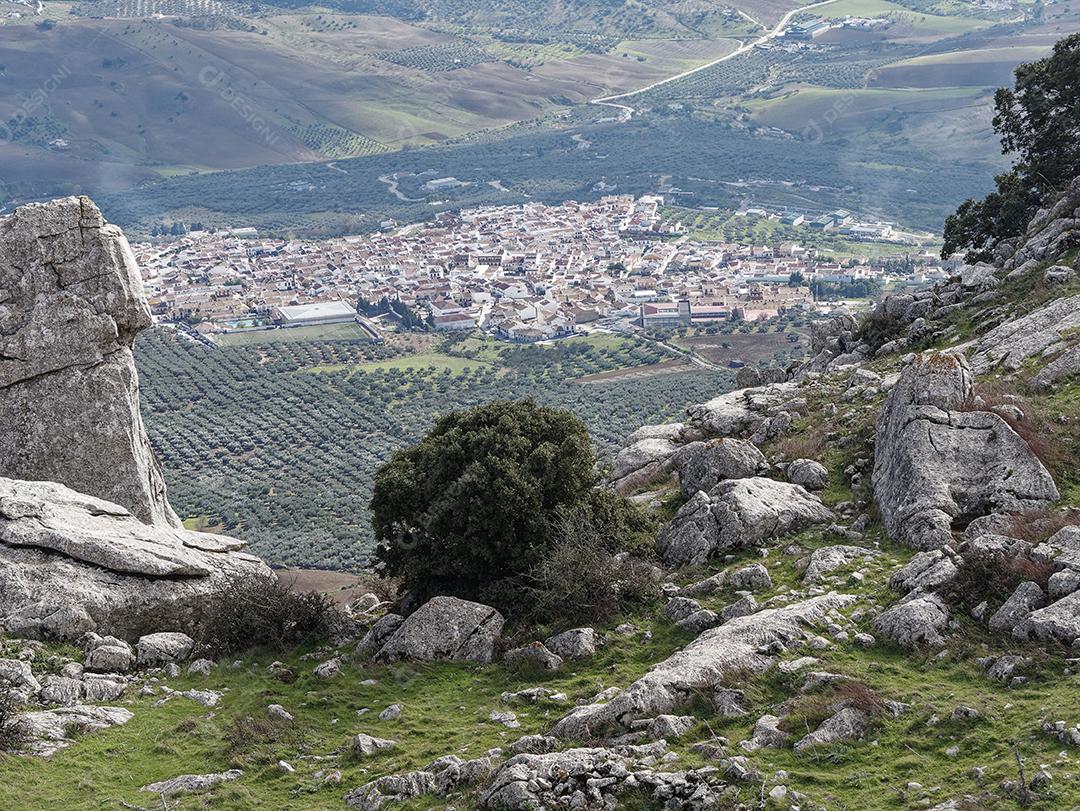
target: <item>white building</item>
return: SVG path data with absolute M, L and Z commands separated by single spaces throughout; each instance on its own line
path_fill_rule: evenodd
M 284 327 L 308 326 L 341 323 L 345 323 L 356 320 L 357 313 L 355 307 L 346 301 L 336 301 L 278 307 L 274 311 L 274 318 Z

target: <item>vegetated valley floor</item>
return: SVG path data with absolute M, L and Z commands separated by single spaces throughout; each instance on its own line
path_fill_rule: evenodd
M 145 416 L 151 440 L 164 467 L 172 504 L 193 528 L 224 532 L 250 541 L 252 550 L 276 565 L 347 569 L 363 566 L 372 547 L 368 505 L 375 471 L 395 450 L 418 440 L 440 414 L 497 399 L 535 398 L 547 404 L 569 408 L 586 422 L 602 458 L 609 458 L 628 433 L 645 424 L 678 418 L 687 405 L 706 400 L 732 387 L 732 374 L 687 364 L 681 373 L 672 374 L 664 362 L 682 358 L 640 338 L 599 333 L 546 346 L 517 346 L 481 338 L 439 340 L 431 336 L 393 336 L 385 347 L 354 340 L 319 340 L 317 331 L 292 340 L 288 330 L 251 334 L 279 339 L 211 348 L 166 327 L 141 336 L 136 346 Z M 750 330 L 775 328 L 744 325 L 728 358 L 786 363 L 803 353 L 804 337 L 793 343 L 773 333 L 756 334 Z M 596 374 L 634 368 L 639 374 L 597 379 Z M 709 359 L 723 364 L 724 354 L 716 352 Z

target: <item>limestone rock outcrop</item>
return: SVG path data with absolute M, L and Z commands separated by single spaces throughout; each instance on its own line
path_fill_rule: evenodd
M 733 619 L 723 625 L 706 631 L 687 646 L 653 667 L 649 672 L 606 703 L 594 703 L 577 707 L 557 723 L 551 734 L 563 739 L 588 740 L 619 727 L 628 728 L 632 720 L 670 713 L 685 705 L 696 695 L 709 692 L 734 674 L 765 671 L 775 663 L 775 658 L 758 651 L 774 642 L 787 643 L 800 638 L 807 628 L 823 621 L 829 612 L 851 604 L 854 597 L 831 593 L 781 608 L 766 609 L 753 614 Z
M 261 559 L 238 550 L 244 544 L 231 538 L 187 531 L 167 525 L 146 525 L 121 506 L 75 492 L 61 484 L 0 479 L 0 628 L 21 637 L 75 639 L 88 631 L 98 630 L 134 641 L 141 635 L 165 628 L 180 629 L 192 628 L 209 594 L 231 578 L 248 574 L 272 575 Z
M 680 487 L 687 498 L 701 490 L 710 491 L 719 481 L 756 476 L 768 468 L 768 463 L 759 449 L 747 440 L 731 438 L 721 438 L 707 442 L 699 441 L 690 443 L 682 447 L 674 454 L 673 463 L 679 475 Z
M 71 198 L 24 206 L 0 223 L 0 426 L 0 477 L 59 482 L 75 490 L 121 505 L 142 522 L 180 526 L 166 499 L 165 484 L 146 435 L 139 409 L 138 378 L 131 349 L 136 334 L 152 324 L 135 260 L 121 230 L 105 223 L 101 213 L 88 198 Z
M 1026 315 L 1006 322 L 989 331 L 978 340 L 971 359 L 972 369 L 979 374 L 988 372 L 1000 366 L 1009 371 L 1017 371 L 1027 359 L 1037 356 L 1052 356 L 1069 346 L 1065 336 L 1080 326 L 1080 295 L 1054 300 Z
M 759 477 L 720 481 L 710 492 L 700 491 L 687 501 L 672 520 L 661 531 L 657 540 L 657 547 L 666 566 L 699 565 L 716 553 L 749 546 L 816 524 L 827 523 L 833 519 L 833 513 L 816 497 L 797 485 Z
M 891 538 L 921 550 L 939 548 L 952 541 L 952 530 L 984 515 L 1040 509 L 1058 500 L 1059 494 L 1052 477 L 1026 443 L 999 414 L 971 409 L 973 386 L 970 366 L 961 355 L 942 353 L 916 357 L 904 370 L 897 385 L 891 390 L 877 423 L 873 483 L 884 526 Z
M 74 639 L 91 630 L 132 641 L 149 632 L 190 630 L 197 625 L 209 594 L 231 579 L 246 575 L 273 576 L 262 560 L 241 552 L 243 541 L 185 530 L 166 500 L 165 485 L 142 422 L 132 347 L 136 334 L 152 323 L 133 255 L 120 229 L 107 224 L 90 199 L 74 197 L 20 208 L 0 223 L 0 580 L 0 629 L 17 636 Z
M 383 661 L 397 661 L 403 659 L 472 661 L 486 663 L 492 662 L 495 644 L 501 633 L 505 618 L 496 610 L 483 604 L 446 596 L 439 596 L 431 599 L 401 623 L 376 654 L 376 659 Z

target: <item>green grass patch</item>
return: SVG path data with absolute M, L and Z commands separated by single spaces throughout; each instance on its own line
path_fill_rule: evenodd
M 214 341 L 222 346 L 249 346 L 272 343 L 282 343 L 306 341 L 370 341 L 369 336 L 362 328 L 353 323 L 339 324 L 232 332 L 215 336 Z

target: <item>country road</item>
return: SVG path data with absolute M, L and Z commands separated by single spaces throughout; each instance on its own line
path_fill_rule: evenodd
M 837 2 L 837 0 L 820 0 L 822 1 L 792 9 L 784 15 L 775 27 L 760 37 L 751 41 L 739 41 L 739 46 L 729 54 L 694 68 L 634 90 L 590 100 L 592 104 L 620 109 L 620 119 L 624 121 L 632 117 L 635 110 L 631 105 L 616 103 L 620 99 L 625 99 L 707 69 L 748 52 L 757 46 L 777 37 L 786 27 L 792 18 L 797 14 Z M 758 22 L 744 13 L 744 16 L 753 22 Z

